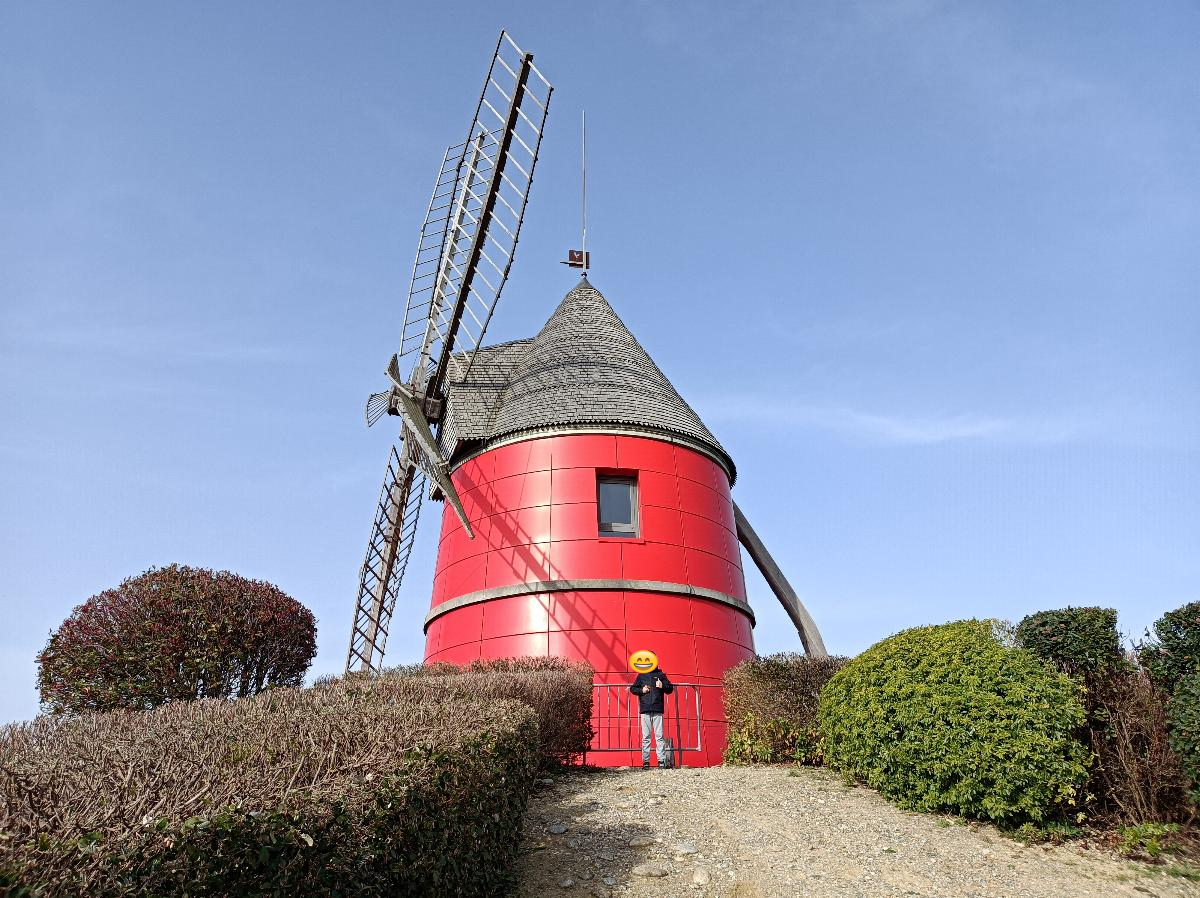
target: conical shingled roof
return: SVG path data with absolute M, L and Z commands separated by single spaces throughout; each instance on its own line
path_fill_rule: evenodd
M 489 441 L 525 431 L 564 426 L 620 425 L 681 436 L 712 452 L 727 468 L 732 480 L 736 472 L 731 458 L 634 337 L 602 295 L 584 278 L 563 300 L 513 369 L 493 411 L 487 435 Z

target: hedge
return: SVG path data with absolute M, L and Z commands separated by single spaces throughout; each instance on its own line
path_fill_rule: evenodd
M 1151 674 L 1159 685 L 1169 693 L 1174 693 L 1179 683 L 1200 670 L 1200 602 L 1193 602 L 1165 614 L 1153 624 L 1153 634 L 1147 633 L 1149 641 L 1139 647 L 1139 657 L 1142 664 Z
M 724 678 L 724 702 L 728 728 L 728 744 L 724 759 L 734 763 L 767 763 L 791 761 L 812 764 L 820 763 L 817 717 L 821 689 L 847 660 L 840 657 L 814 658 L 793 653 L 781 653 L 771 656 L 745 660 L 727 671 Z
M 99 898 L 140 895 L 232 896 L 303 895 L 353 896 L 492 895 L 508 888 L 523 813 L 537 766 L 538 738 L 535 712 L 519 702 L 475 698 L 449 683 L 382 677 L 306 690 L 284 689 L 237 701 L 207 700 L 174 703 L 150 712 L 113 712 L 70 719 L 45 718 L 0 729 L 0 884 L 47 898 L 85 894 Z
M 820 695 L 819 727 L 826 764 L 875 788 L 904 807 L 925 811 L 942 811 L 1010 823 L 1045 820 L 1077 807 L 1091 755 L 1075 736 L 1085 717 L 1078 686 L 1070 677 L 1052 670 L 1026 649 L 1004 647 L 996 637 L 994 622 L 970 620 L 906 630 L 877 644 L 850 661 L 832 677 Z
M 1101 670 L 1121 661 L 1120 639 L 1117 629 L 1117 612 L 1113 609 L 1094 607 L 1068 607 L 1064 609 L 1043 611 L 1025 617 L 1018 625 L 1015 632 L 1017 643 L 1066 673 L 1085 674 Z
M 1175 693 L 1171 698 L 1168 707 L 1171 748 L 1181 760 L 1183 769 L 1191 784 L 1190 796 L 1193 803 L 1200 804 L 1200 671 L 1181 680 L 1177 685 Z
M 555 657 L 530 657 L 478 659 L 463 667 L 447 663 L 401 666 L 385 669 L 381 676 L 395 678 L 420 678 L 466 689 L 476 696 L 517 700 L 530 706 L 537 715 L 540 741 L 539 755 L 542 766 L 549 767 L 572 764 L 580 760 L 589 747 L 593 734 L 591 718 L 592 713 L 594 669 L 589 664 Z

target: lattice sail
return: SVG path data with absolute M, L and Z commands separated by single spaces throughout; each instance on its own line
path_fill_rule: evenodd
M 502 31 L 465 142 L 449 148 L 443 158 L 419 238 L 401 336 L 401 351 L 389 366 L 390 390 L 370 396 L 365 413 L 368 426 L 389 413 L 405 417 L 400 442 L 393 448 L 362 570 L 346 669 L 379 670 L 402 578 L 412 549 L 428 474 L 471 532 L 438 445 L 447 376 L 466 376 L 512 266 L 553 88 L 533 65 L 532 57 Z M 400 370 L 410 370 L 407 385 L 400 383 Z
M 443 389 L 448 367 L 452 362 L 467 369 L 483 338 L 510 269 L 521 228 L 553 88 L 532 63 L 532 54 L 526 53 L 502 31 L 466 141 L 446 150 L 417 247 L 401 342 L 400 362 L 411 366 L 414 392 L 437 394 Z
M 400 586 L 413 546 L 425 490 L 426 476 L 413 457 L 412 441 L 402 433 L 400 441 L 392 448 L 382 490 L 378 501 L 374 522 L 365 560 L 361 569 L 358 595 L 346 666 L 347 671 L 354 669 L 377 671 L 381 665 L 389 628 Z

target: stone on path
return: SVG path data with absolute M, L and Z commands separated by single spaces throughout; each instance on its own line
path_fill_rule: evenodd
M 667 876 L 667 870 L 660 866 L 648 863 L 638 865 L 632 868 L 631 873 L 635 876 L 654 878 L 659 878 Z
M 691 855 L 697 853 L 697 849 L 692 843 L 685 841 L 680 841 L 673 845 L 673 852 L 678 855 Z
M 697 886 L 704 886 L 708 885 L 711 879 L 710 873 L 705 868 L 697 868 L 694 872 L 692 878 L 693 884 Z
M 655 844 L 656 841 L 654 837 L 647 835 L 634 835 L 628 842 L 629 847 L 647 847 Z
M 567 831 L 567 827 L 560 823 L 550 824 L 547 831 L 552 834 L 562 834 Z

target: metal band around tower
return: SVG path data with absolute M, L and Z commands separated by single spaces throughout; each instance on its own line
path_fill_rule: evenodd
M 623 591 L 654 592 L 681 595 L 713 601 L 730 606 L 747 615 L 754 626 L 755 616 L 748 603 L 728 594 L 701 587 L 663 581 L 616 579 L 578 579 L 528 582 L 481 590 L 463 595 L 439 604 L 430 610 L 424 621 L 424 632 L 436 618 L 462 607 L 496 599 L 525 595 L 566 591 Z

